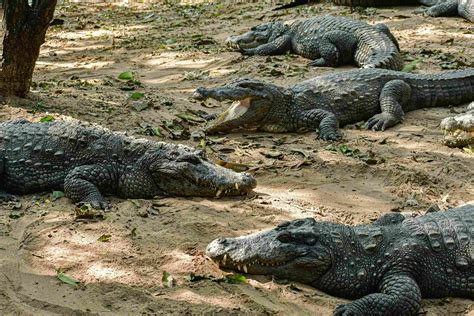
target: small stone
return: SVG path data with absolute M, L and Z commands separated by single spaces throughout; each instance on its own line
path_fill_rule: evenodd
M 139 112 L 144 110 L 148 108 L 149 106 L 149 104 L 147 102 L 143 101 L 136 101 L 132 103 L 132 107 L 137 111 Z
M 190 136 L 193 141 L 199 141 L 201 139 L 205 138 L 205 134 L 204 131 L 200 130 L 195 130 L 197 131 L 193 131 Z
M 407 205 L 405 206 L 415 207 L 413 206 L 418 206 L 419 204 L 419 202 L 414 198 L 409 198 L 411 199 L 407 199 L 405 203 Z

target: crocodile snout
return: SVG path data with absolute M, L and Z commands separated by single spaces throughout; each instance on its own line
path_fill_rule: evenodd
M 196 100 L 201 101 L 207 99 L 206 93 L 206 89 L 202 87 L 198 87 L 193 93 L 191 97 Z
M 226 39 L 225 44 L 229 47 L 235 49 L 239 49 L 239 47 L 238 40 L 236 36 L 230 36 Z

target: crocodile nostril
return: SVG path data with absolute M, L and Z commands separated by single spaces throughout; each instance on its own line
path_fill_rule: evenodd
M 226 244 L 227 240 L 223 238 L 219 238 L 215 241 L 219 244 L 223 244 L 222 245 Z

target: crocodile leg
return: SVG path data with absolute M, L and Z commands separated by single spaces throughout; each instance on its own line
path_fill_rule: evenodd
M 357 38 L 348 32 L 340 31 L 331 31 L 322 36 L 319 45 L 319 50 L 321 58 L 317 59 L 310 63 L 309 66 L 324 66 L 333 67 L 339 65 L 352 63 L 354 54 L 357 44 Z
M 395 125 L 403 120 L 405 114 L 402 105 L 407 103 L 411 94 L 411 88 L 407 83 L 402 80 L 393 80 L 386 83 L 381 92 L 380 98 L 379 99 L 382 113 L 375 115 L 367 121 L 367 128 L 377 131 L 379 130 L 383 131 L 386 129 Z
M 339 316 L 345 315 L 358 316 L 368 315 L 369 310 L 371 315 L 392 316 L 417 315 L 421 304 L 421 293 L 417 284 L 413 278 L 407 275 L 393 274 L 383 279 L 381 289 L 381 293 L 370 294 L 347 304 L 340 305 L 334 310 L 334 315 Z
M 3 190 L 4 186 L 3 179 L 4 175 L 4 159 L 3 154 L 0 154 L 0 202 L 17 201 L 18 199 L 17 197 L 8 193 Z
M 323 140 L 339 140 L 342 136 L 338 128 L 338 122 L 336 116 L 331 112 L 319 109 L 312 109 L 301 112 L 301 127 L 314 130 L 319 128 L 319 137 Z
M 101 187 L 113 188 L 117 186 L 109 169 L 100 165 L 87 165 L 74 168 L 65 178 L 64 187 L 65 194 L 74 202 L 81 202 L 90 203 L 95 208 L 103 209 L 111 207 L 110 206 L 98 189 Z
M 418 12 L 424 13 L 430 16 L 436 17 L 445 16 L 457 16 L 458 14 L 458 2 L 456 1 L 451 0 L 449 1 L 441 1 L 437 4 L 428 8 L 420 8 L 422 9 L 415 11 Z
M 269 43 L 263 44 L 255 48 L 246 49 L 242 49 L 241 52 L 244 55 L 277 55 L 285 53 L 291 49 L 291 36 L 287 35 L 284 35 L 277 38 Z

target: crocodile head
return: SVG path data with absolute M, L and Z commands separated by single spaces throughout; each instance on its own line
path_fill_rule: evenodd
M 474 145 L 474 102 L 469 105 L 467 113 L 462 113 L 453 117 L 450 117 L 443 119 L 440 125 L 441 129 L 445 132 L 445 138 L 444 142 L 447 146 L 452 147 L 464 147 L 470 145 Z
M 256 181 L 249 173 L 238 173 L 215 164 L 207 158 L 203 152 L 183 145 L 156 143 L 157 145 L 149 149 L 147 153 L 139 164 L 147 169 L 146 175 L 151 174 L 151 180 L 149 176 L 136 180 L 142 183 L 148 182 L 150 186 L 154 187 L 152 194 L 157 195 L 161 194 L 175 196 L 213 196 L 218 197 L 226 195 L 242 195 L 247 193 L 256 187 Z
M 241 50 L 253 48 L 257 47 L 261 45 L 272 41 L 286 32 L 290 28 L 281 22 L 269 22 L 252 27 L 250 31 L 238 36 L 231 36 L 226 39 L 226 44 L 231 47 L 235 49 Z
M 198 100 L 203 100 L 210 98 L 220 101 L 230 100 L 234 101 L 230 107 L 220 115 L 206 128 L 206 132 L 210 134 L 222 132 L 227 132 L 239 128 L 257 128 L 265 131 L 282 132 L 286 131 L 285 124 L 288 120 L 285 105 L 290 103 L 292 96 L 289 90 L 274 85 L 251 79 L 239 79 L 224 86 L 209 89 L 201 87 L 194 92 L 193 97 Z M 275 112 L 280 113 L 277 115 L 268 115 Z
M 207 246 L 207 255 L 223 268 L 243 271 L 250 274 L 259 274 L 272 275 L 281 279 L 288 279 L 305 283 L 312 284 L 330 269 L 333 259 L 328 242 L 330 238 L 325 237 L 336 224 L 325 222 L 317 222 L 312 218 L 305 218 L 283 223 L 271 230 L 235 238 L 216 239 Z

